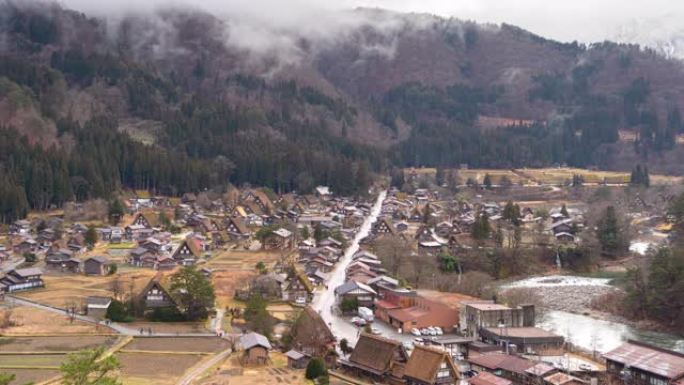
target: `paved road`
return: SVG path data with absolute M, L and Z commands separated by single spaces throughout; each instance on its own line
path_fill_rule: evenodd
M 358 338 L 358 328 L 346 320 L 333 314 L 332 310 L 335 304 L 335 300 L 334 289 L 344 283 L 345 279 L 345 270 L 352 261 L 352 257 L 359 249 L 359 242 L 369 234 L 373 224 L 377 219 L 381 211 L 382 204 L 386 196 L 386 192 L 382 191 L 379 195 L 369 215 L 365 220 L 344 255 L 336 265 L 334 269 L 330 274 L 326 289 L 316 293 L 312 303 L 312 307 L 319 312 L 324 320 L 330 326 L 332 333 L 340 340 L 345 337 L 353 346 Z

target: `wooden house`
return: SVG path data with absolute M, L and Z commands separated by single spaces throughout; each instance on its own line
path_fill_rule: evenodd
M 400 342 L 386 338 L 363 333 L 360 337 L 355 346 L 353 351 L 348 360 L 340 360 L 340 365 L 348 372 L 358 377 L 363 377 L 377 382 L 398 381 L 402 381 L 403 369 L 408 359 L 408 355 Z
M 143 312 L 151 311 L 157 308 L 176 308 L 177 306 L 175 301 L 161 282 L 162 278 L 161 274 L 158 274 L 153 278 L 149 282 L 138 295 L 137 298 L 139 304 Z
M 384 235 L 396 235 L 397 232 L 390 218 L 384 217 L 376 222 L 373 228 L 373 234 L 377 236 Z
M 309 278 L 301 271 L 296 268 L 293 273 L 288 277 L 284 285 L 282 293 L 283 297 L 283 300 L 302 304 L 310 302 L 314 288 Z
M 94 256 L 87 259 L 83 262 L 83 271 L 85 275 L 91 275 L 104 276 L 108 274 L 110 270 L 111 263 L 106 257 L 100 256 Z
M 336 339 L 327 325 L 319 313 L 309 306 L 306 306 L 291 329 L 292 344 L 298 351 L 310 356 L 321 357 L 326 357 L 330 351 L 334 351 Z M 334 367 L 334 359 L 328 366 Z
M 269 361 L 269 351 L 272 348 L 270 343 L 266 337 L 260 334 L 252 332 L 241 336 L 240 341 L 240 345 L 244 351 L 241 360 L 244 365 L 265 364 Z
M 455 385 L 459 383 L 460 374 L 452 359 L 448 353 L 442 350 L 436 348 L 419 345 L 416 345 L 404 369 L 403 375 L 406 385 L 433 385 L 437 384 L 444 385 Z
M 172 255 L 173 260 L 180 265 L 187 266 L 195 264 L 197 260 L 201 257 L 201 252 L 196 241 L 192 239 L 186 239 L 177 248 Z
M 226 231 L 232 240 L 247 239 L 250 235 L 250 231 L 244 222 L 241 217 L 230 217 L 225 219 L 225 225 Z
M 2 278 L 0 278 L 0 292 L 5 292 L 9 293 L 27 290 L 40 287 L 45 287 L 42 278 L 43 271 L 38 268 L 25 268 L 23 269 L 15 269 L 10 271 Z
M 295 244 L 294 239 L 294 234 L 290 231 L 284 228 L 279 228 L 268 235 L 264 240 L 262 247 L 268 250 L 275 249 L 279 249 L 284 250 L 293 248 Z

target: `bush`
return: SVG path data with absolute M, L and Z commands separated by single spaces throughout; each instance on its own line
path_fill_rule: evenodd
M 23 254 L 23 258 L 24 257 L 26 263 L 35 263 L 37 260 L 37 256 L 33 253 L 27 252 Z
M 129 313 L 126 305 L 120 301 L 116 300 L 112 300 L 112 301 L 108 309 L 107 308 L 106 318 L 114 322 L 131 322 L 132 318 Z
M 108 271 L 108 275 L 112 275 L 116 273 L 118 270 L 118 265 L 113 263 L 110 265 L 109 266 Z
M 158 322 L 181 322 L 186 320 L 184 316 L 176 308 L 172 307 L 166 307 L 164 308 L 156 308 L 150 313 L 146 317 L 149 321 Z
M 320 358 L 316 357 L 309 361 L 306 369 L 305 376 L 308 379 L 312 380 L 318 378 L 322 376 L 327 376 L 327 370 L 324 361 Z
M 341 309 L 343 313 L 349 313 L 356 312 L 358 308 L 358 299 L 354 297 L 350 298 L 344 298 L 340 304 L 340 309 Z

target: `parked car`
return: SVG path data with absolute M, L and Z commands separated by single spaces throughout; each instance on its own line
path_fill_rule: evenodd
M 421 332 L 416 328 L 412 328 L 410 332 L 412 332 L 410 333 L 416 336 L 421 336 Z
M 354 316 L 351 320 L 352 323 L 357 326 L 362 326 L 366 325 L 366 321 L 362 318 Z
M 442 335 L 444 334 L 443 330 L 439 327 L 435 327 L 435 329 L 437 333 L 437 335 Z
M 373 311 L 370 309 L 366 307 L 359 307 L 358 310 L 358 316 L 362 318 L 367 322 L 373 322 L 374 318 Z
M 372 328 L 371 326 L 371 333 L 374 335 L 380 335 L 381 333 L 380 329 L 376 328 L 374 325 Z
M 430 332 L 429 331 L 427 328 L 422 328 L 424 329 L 420 329 L 421 334 L 424 336 L 428 336 Z
M 402 343 L 403 347 L 407 350 L 411 350 L 414 349 L 414 345 L 413 342 L 409 341 L 405 341 Z

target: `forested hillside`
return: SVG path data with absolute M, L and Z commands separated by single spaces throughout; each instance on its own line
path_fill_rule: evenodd
M 258 55 L 234 44 L 231 21 L 187 9 L 162 10 L 153 15 L 129 15 L 116 22 L 98 19 L 47 2 L 0 1 L 0 136 L 0 177 L 7 181 L 0 189 L 0 209 L 4 222 L 20 216 L 29 208 L 42 209 L 74 199 L 106 197 L 122 188 L 139 188 L 170 195 L 247 183 L 268 186 L 279 192 L 309 189 L 323 183 L 346 195 L 366 191 L 373 172 L 385 172 L 392 167 L 466 164 L 484 167 L 542 166 L 562 163 L 630 170 L 636 162 L 647 164 L 652 172 L 677 170 L 684 153 L 675 141 L 683 129 L 680 110 L 684 103 L 684 66 L 638 47 L 605 43 L 589 46 L 556 43 L 509 25 L 493 26 L 436 17 L 361 9 L 354 11 L 359 22 L 335 39 L 321 40 L 314 36 L 293 36 L 295 57 L 284 58 L 277 53 Z M 631 141 L 618 140 L 628 132 Z

